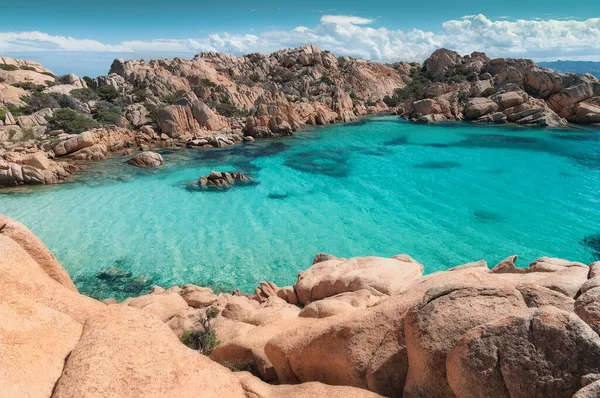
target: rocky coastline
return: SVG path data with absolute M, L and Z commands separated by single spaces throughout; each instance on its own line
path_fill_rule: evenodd
M 108 156 L 168 147 L 208 148 L 223 147 L 262 138 L 273 138 L 290 135 L 306 126 L 355 121 L 366 114 L 389 113 L 416 122 L 436 122 L 448 120 L 463 120 L 485 123 L 514 123 L 525 125 L 564 127 L 570 124 L 600 124 L 600 82 L 593 76 L 558 72 L 537 66 L 533 61 L 520 59 L 490 59 L 483 53 L 476 52 L 466 56 L 444 49 L 437 50 L 422 64 L 400 62 L 386 65 L 348 57 L 339 57 L 309 44 L 299 48 L 279 51 L 269 55 L 253 54 L 237 57 L 220 53 L 201 53 L 191 60 L 114 60 L 108 74 L 94 78 L 73 75 L 57 76 L 38 63 L 0 57 L 0 188 L 29 184 L 52 184 L 66 181 L 89 161 L 103 160 Z
M 517 257 L 513 255 L 491 268 L 482 260 L 424 276 L 423 265 L 404 253 L 391 258 L 367 257 L 344 259 L 323 253 L 316 256 L 311 267 L 300 273 L 294 286 L 279 287 L 271 282 L 262 282 L 253 295 L 237 292 L 216 294 L 207 287 L 191 285 L 152 288 L 149 294 L 119 302 L 110 299 L 101 302 L 80 294 L 67 273 L 39 239 L 23 225 L 0 214 L 0 281 L 3 286 L 0 303 L 0 367 L 5 370 L 0 376 L 0 390 L 4 395 L 19 397 L 134 397 L 191 396 L 270 397 L 377 397 L 597 397 L 600 390 L 600 261 L 589 265 L 562 259 L 542 257 L 523 269 L 515 266 Z M 116 269 L 102 275 L 104 279 L 120 274 Z

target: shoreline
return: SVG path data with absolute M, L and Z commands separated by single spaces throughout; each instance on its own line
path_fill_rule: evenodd
M 587 131 L 600 132 L 600 124 L 589 124 L 585 125 L 570 123 L 566 126 L 551 126 L 525 125 L 517 123 L 502 123 L 502 124 L 463 120 L 445 120 L 437 122 L 422 122 L 418 120 L 410 120 L 390 111 L 358 116 L 354 121 L 332 123 L 325 125 L 306 125 L 289 135 L 291 136 L 316 129 L 325 129 L 329 127 L 342 125 L 352 125 L 361 121 L 381 117 L 396 117 L 408 123 L 421 124 L 433 127 L 445 127 L 459 124 L 475 127 L 514 129 L 549 131 Z M 166 150 L 179 150 L 183 149 L 194 150 L 216 150 L 231 146 L 242 145 L 248 141 L 241 140 L 225 147 L 216 147 L 206 148 L 190 147 L 186 141 L 176 142 L 172 145 L 165 146 L 163 141 L 159 141 L 161 145 L 154 143 L 144 144 L 144 149 L 140 148 L 125 147 L 107 154 L 104 159 L 96 160 L 78 160 L 68 156 L 56 158 L 76 168 L 68 180 L 59 181 L 55 184 L 24 184 L 17 186 L 0 186 L 0 192 L 8 193 L 22 189 L 39 189 L 46 185 L 58 185 L 68 183 L 81 176 L 82 172 L 93 164 L 100 164 L 108 159 L 121 158 L 128 160 L 142 152 Z M 277 141 L 288 136 L 284 135 L 257 139 L 262 142 L 269 141 Z
M 195 385 L 210 385 L 216 397 L 226 389 L 231 396 L 247 397 L 246 391 L 264 391 L 262 396 L 293 396 L 369 397 L 412 395 L 469 397 L 476 386 L 482 397 L 496 394 L 495 375 L 504 372 L 507 386 L 518 385 L 514 396 L 533 396 L 560 391 L 559 398 L 583 394 L 600 386 L 600 329 L 598 308 L 600 263 L 585 264 L 543 256 L 525 268 L 515 268 L 516 256 L 509 257 L 490 269 L 484 261 L 464 264 L 436 274 L 423 275 L 423 266 L 407 255 L 342 259 L 319 253 L 310 267 L 300 273 L 295 285 L 282 287 L 263 281 L 252 296 L 237 294 L 215 294 L 209 289 L 194 285 L 166 289 L 155 287 L 151 293 L 119 303 L 102 303 L 78 293 L 69 276 L 40 240 L 21 224 L 0 214 L 0 280 L 6 300 L 0 315 L 4 327 L 0 332 L 10 356 L 0 356 L 0 364 L 8 369 L 38 367 L 40 372 L 10 372 L 5 376 L 10 387 L 33 394 L 34 387 L 59 396 L 86 396 L 92 390 L 96 396 L 115 395 L 115 379 L 126 396 L 149 396 L 157 391 L 193 396 L 198 390 Z M 40 344 L 54 349 L 39 357 Z M 14 340 L 16 328 L 24 338 Z

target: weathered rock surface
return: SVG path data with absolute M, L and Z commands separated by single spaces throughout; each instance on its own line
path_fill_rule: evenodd
M 132 165 L 143 168 L 152 168 L 157 167 L 165 163 L 161 155 L 155 152 L 149 151 L 145 151 L 135 156 L 126 162 Z
M 224 172 L 213 171 L 207 176 L 203 176 L 199 179 L 198 184 L 201 188 L 206 189 L 228 189 L 234 186 L 239 185 L 248 185 L 253 183 L 253 179 L 245 174 L 239 173 L 232 173 Z
M 9 226 L 0 229 L 0 282 L 4 288 L 0 291 L 0 346 L 0 390 L 3 396 L 20 397 L 160 397 L 169 396 L 196 397 L 200 395 L 208 397 L 243 397 L 262 398 L 283 396 L 296 397 L 320 396 L 343 397 L 378 397 L 375 393 L 350 387 L 338 387 L 315 383 L 297 386 L 272 386 L 247 373 L 236 374 L 181 344 L 176 336 L 163 321 L 165 317 L 157 316 L 145 306 L 142 310 L 126 305 L 106 305 L 81 295 L 73 287 L 64 286 L 48 274 L 53 269 L 42 265 L 46 259 L 38 253 L 47 249 L 24 227 L 12 220 L 6 219 Z M 155 289 L 157 293 L 142 297 L 177 295 L 187 309 L 186 304 L 176 291 L 166 292 Z

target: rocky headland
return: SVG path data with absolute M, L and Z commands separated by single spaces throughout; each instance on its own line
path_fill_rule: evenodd
M 339 57 L 311 45 L 294 49 L 282 50 L 269 55 L 251 54 L 240 57 L 219 53 L 201 53 L 191 60 L 114 60 L 107 75 L 81 78 L 72 74 L 57 76 L 37 62 L 0 57 L 0 186 L 8 187 L 25 184 L 50 184 L 66 181 L 88 161 L 101 160 L 113 154 L 131 155 L 138 151 L 164 147 L 210 148 L 227 146 L 256 139 L 286 136 L 306 126 L 352 121 L 369 114 L 392 113 L 412 121 L 431 122 L 450 120 L 563 127 L 571 123 L 588 124 L 600 122 L 600 82 L 594 76 L 559 73 L 523 59 L 489 59 L 485 54 L 476 52 L 466 56 L 444 49 L 437 50 L 422 64 L 400 62 L 386 65 L 349 57 Z
M 600 390 L 600 263 L 586 264 L 544 256 L 524 268 L 515 267 L 516 255 L 491 268 L 482 260 L 423 276 L 423 265 L 404 254 L 390 258 L 370 257 L 344 259 L 325 254 L 317 254 L 311 267 L 300 273 L 294 286 L 279 287 L 270 282 L 262 282 L 253 295 L 236 292 L 217 294 L 205 286 L 153 287 L 149 294 L 119 302 L 111 300 L 98 301 L 80 294 L 67 273 L 39 239 L 19 223 L 0 214 L 0 365 L 0 395 L 15 397 L 161 397 L 165 396 L 248 397 L 512 397 L 597 397 Z M 103 279 L 119 275 L 118 268 L 102 274 Z

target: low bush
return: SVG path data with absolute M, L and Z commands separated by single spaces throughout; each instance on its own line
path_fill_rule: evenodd
M 163 101 L 169 104 L 172 104 L 186 95 L 187 91 L 183 90 L 177 90 L 175 93 L 168 95 L 163 98 Z
M 246 371 L 256 375 L 258 375 L 258 371 L 255 367 L 253 362 L 248 360 L 244 361 L 230 361 L 226 360 L 226 361 L 221 362 L 221 365 L 227 368 L 233 372 L 237 372 Z
M 108 124 L 112 125 L 123 126 L 123 109 L 120 107 L 105 101 L 101 101 L 96 104 L 96 107 L 93 115 L 94 119 L 103 124 Z
M 221 343 L 218 339 L 213 325 L 208 316 L 200 318 L 199 325 L 199 329 L 185 332 L 181 339 L 181 342 L 190 348 L 199 351 L 204 355 L 208 355 Z
M 219 114 L 224 116 L 227 117 L 241 117 L 245 116 L 245 112 L 239 109 L 234 105 L 227 102 L 223 102 L 216 104 L 215 108 Z
M 484 90 L 481 95 L 483 97 L 489 97 L 493 95 L 497 92 L 496 88 L 492 87 L 491 87 Z
M 56 78 L 56 82 L 59 84 L 69 84 L 71 83 L 71 79 L 70 79 L 69 75 L 62 75 L 57 77 Z
M 119 97 L 119 93 L 118 92 L 113 86 L 109 85 L 103 85 L 96 89 L 96 93 L 100 98 L 101 99 L 105 101 L 112 101 L 118 98 Z
M 206 78 L 198 78 L 198 82 L 196 83 L 200 86 L 209 87 L 216 87 L 217 85 L 213 82 L 210 80 Z M 250 77 L 252 80 L 252 75 Z
M 32 82 L 17 82 L 10 84 L 14 87 L 20 88 L 25 90 L 34 91 L 43 91 L 45 88 L 45 86 L 36 84 Z
M 21 141 L 25 141 L 36 138 L 35 137 L 35 133 L 33 129 L 34 128 L 26 128 L 22 129 L 22 134 L 20 138 Z
M 0 64 L 0 68 L 1 70 L 10 71 L 14 71 L 19 69 L 18 67 L 14 65 Z
M 83 102 L 86 102 L 99 99 L 100 98 L 98 94 L 93 90 L 90 88 L 83 88 L 79 89 L 75 89 L 70 91 L 70 94 L 75 98 Z
M 84 76 L 82 79 L 85 81 L 88 87 L 89 88 L 93 88 L 94 84 L 93 85 L 93 80 L 88 76 Z
M 20 69 L 22 70 L 35 71 L 37 70 L 33 67 L 27 66 L 21 66 Z
M 32 113 L 45 108 L 52 108 L 50 109 L 59 108 L 62 106 L 58 102 L 53 95 L 36 91 L 29 96 L 20 99 L 27 103 L 31 113 Z
M 68 133 L 78 133 L 98 127 L 98 122 L 92 119 L 90 119 L 70 109 L 59 109 L 54 112 L 54 114 L 48 121 L 48 130 L 63 130 Z
M 320 78 L 320 82 L 324 83 L 328 85 L 335 85 L 335 81 L 334 83 L 333 80 L 327 76 L 323 76 Z
M 43 74 L 51 77 L 55 79 L 56 79 L 57 76 L 50 72 L 40 72 Z
M 153 103 L 149 102 L 145 102 L 144 105 L 145 107 L 148 111 L 148 116 L 147 116 L 152 122 L 157 123 L 158 121 L 158 107 Z
M 6 115 L 6 111 L 4 109 L 0 109 L 0 121 L 4 121 Z
M 61 108 L 68 108 L 80 112 L 84 112 L 84 108 L 83 108 L 82 104 L 73 97 L 69 95 L 60 93 L 50 93 L 51 96 L 57 101 Z

